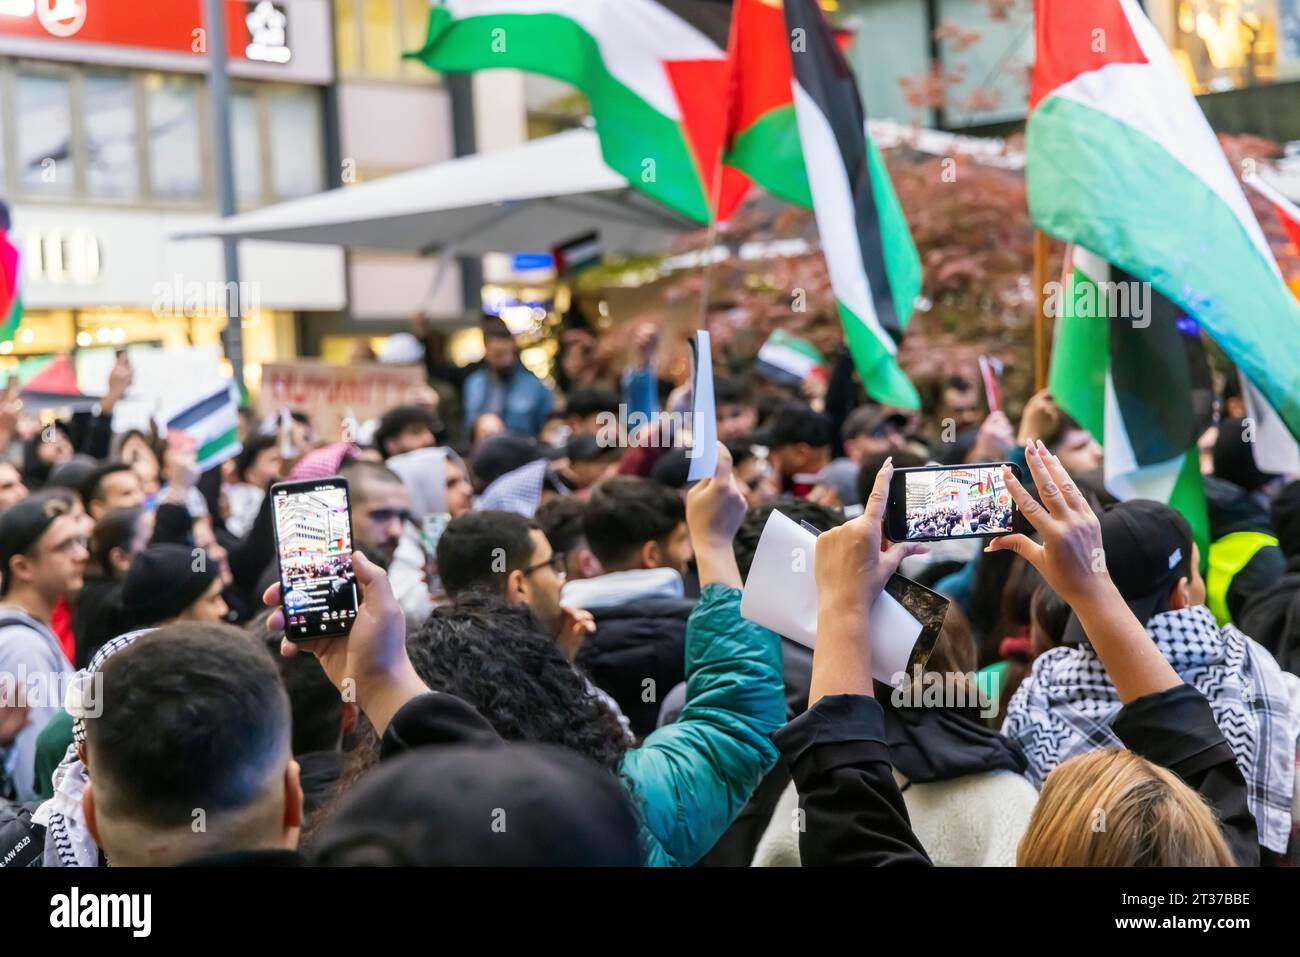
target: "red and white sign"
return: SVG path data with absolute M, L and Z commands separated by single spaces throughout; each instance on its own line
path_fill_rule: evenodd
M 0 0 L 0 36 L 14 36 L 55 41 L 70 40 L 82 43 L 101 44 L 204 55 L 207 50 L 203 0 L 160 0 L 150 3 L 139 0 Z M 228 55 L 233 59 L 254 59 L 284 64 L 289 61 L 288 18 L 282 6 L 267 0 L 224 0 Z

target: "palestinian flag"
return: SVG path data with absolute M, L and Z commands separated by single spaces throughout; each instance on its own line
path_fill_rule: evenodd
M 55 408 L 85 411 L 93 408 L 99 401 L 98 397 L 88 396 L 80 390 L 73 360 L 66 353 L 28 358 L 20 361 L 11 374 L 16 377 L 21 387 L 20 396 L 25 408 L 32 409 Z
M 637 187 L 674 210 L 700 223 L 710 222 L 711 196 L 718 195 L 717 218 L 725 219 L 749 188 L 749 181 L 736 170 L 721 167 L 730 74 L 726 51 L 731 5 L 720 0 L 445 0 L 431 8 L 426 41 L 421 49 L 407 55 L 440 72 L 460 72 L 494 68 L 513 68 L 551 76 L 579 88 L 589 99 L 605 161 Z
M 771 381 L 796 389 L 811 377 L 818 376 L 824 379 L 829 377 L 829 366 L 825 358 L 812 343 L 779 329 L 774 331 L 760 349 L 756 357 L 755 372 Z
M 195 443 L 197 466 L 200 472 L 205 472 L 238 455 L 242 448 L 238 433 L 238 395 L 232 383 L 227 383 L 201 397 L 169 418 L 166 423 L 167 430 L 183 433 Z
M 20 285 L 20 255 L 18 249 L 7 232 L 0 232 L 0 342 L 12 340 L 21 321 L 23 309 Z
M 866 117 L 854 77 L 817 0 L 786 0 L 784 8 L 787 43 L 793 68 L 792 93 L 802 155 L 823 250 L 847 342 L 865 390 L 878 402 L 904 408 L 920 408 L 919 396 L 896 362 L 897 347 L 920 286 L 919 258 L 880 154 L 873 148 L 867 132 Z
M 1300 305 L 1287 287 L 1262 231 L 1223 152 L 1164 43 L 1135 0 L 1035 0 L 1036 53 L 1026 134 L 1028 196 L 1033 219 L 1044 231 L 1085 248 L 1152 286 L 1196 319 L 1270 403 L 1294 434 L 1300 434 Z M 1146 440 L 1129 433 L 1140 448 Z
M 1256 175 L 1247 177 L 1243 180 L 1264 197 L 1269 203 L 1288 238 L 1300 255 L 1300 209 L 1273 187 Z
M 1105 454 L 1104 479 L 1107 490 L 1120 499 L 1143 498 L 1163 502 L 1180 511 L 1191 525 L 1202 556 L 1208 556 L 1209 526 L 1196 441 L 1212 423 L 1213 392 L 1208 361 L 1196 322 L 1180 307 L 1141 281 L 1077 246 L 1073 248 L 1073 272 L 1055 311 L 1057 315 L 1049 388 L 1061 407 L 1102 444 Z

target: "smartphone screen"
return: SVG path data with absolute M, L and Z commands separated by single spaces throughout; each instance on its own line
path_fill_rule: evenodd
M 896 470 L 891 485 L 888 516 L 889 536 L 896 541 L 924 541 L 1004 535 L 1015 531 L 1016 507 L 1003 481 L 1002 462 L 954 467 L 931 467 Z
M 347 482 L 343 478 L 333 477 L 316 480 L 281 483 L 271 486 L 272 505 L 286 635 L 290 640 L 301 641 L 345 635 L 350 631 L 360 603 L 352 561 L 352 535 Z

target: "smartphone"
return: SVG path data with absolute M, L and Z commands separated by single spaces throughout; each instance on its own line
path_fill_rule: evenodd
M 1018 513 L 1014 502 L 1003 480 L 1002 466 L 1009 464 L 1016 478 L 1020 478 L 1019 467 L 1010 463 L 982 463 L 959 466 L 931 466 L 896 470 L 892 478 L 886 510 L 886 530 L 891 541 L 932 541 L 969 538 L 989 538 L 1010 534 L 1018 530 Z
M 274 484 L 270 489 L 286 636 L 294 642 L 348 635 L 359 608 L 359 596 L 352 560 L 353 547 L 348 484 L 343 478 L 336 476 L 321 479 Z

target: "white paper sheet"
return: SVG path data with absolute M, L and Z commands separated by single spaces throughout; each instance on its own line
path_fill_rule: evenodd
M 764 527 L 742 595 L 741 612 L 743 617 L 810 648 L 814 647 L 816 639 L 818 599 L 814 570 L 817 537 L 775 509 Z M 872 675 L 877 681 L 897 687 L 900 683 L 922 628 L 922 624 L 888 593 L 882 593 L 873 606 L 870 621 Z
M 690 482 L 713 476 L 717 462 L 717 439 L 715 401 L 710 336 L 708 331 L 696 331 L 695 339 L 691 429 L 692 433 L 692 444 L 688 454 L 690 465 L 688 476 Z

